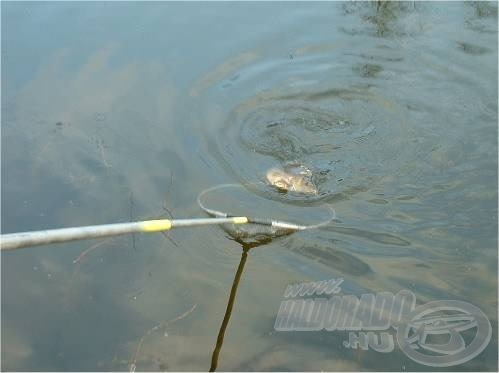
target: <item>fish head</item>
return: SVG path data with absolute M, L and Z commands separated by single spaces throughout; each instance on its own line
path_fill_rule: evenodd
M 318 191 L 315 185 L 311 181 L 308 175 L 290 173 L 285 170 L 278 168 L 272 168 L 267 171 L 266 178 L 269 184 L 275 187 L 280 190 L 286 191 L 290 191 L 304 194 L 317 195 Z
M 283 170 L 278 168 L 270 168 L 266 174 L 266 178 L 269 184 L 279 189 L 286 190 L 284 191 L 290 190 L 291 186 L 292 186 L 291 181 L 291 176 Z

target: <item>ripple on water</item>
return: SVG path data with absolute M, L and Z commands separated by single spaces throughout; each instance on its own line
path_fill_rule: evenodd
M 299 163 L 312 170 L 315 183 L 319 191 L 318 196 L 279 193 L 264 183 L 259 184 L 257 193 L 271 199 L 292 202 L 303 201 L 312 203 L 331 198 L 346 198 L 360 191 L 365 191 L 381 177 L 396 173 L 411 157 L 410 133 L 402 117 L 400 108 L 377 93 L 373 88 L 364 86 L 349 88 L 329 88 L 313 91 L 305 91 L 292 88 L 273 92 L 265 91 L 257 94 L 234 107 L 212 141 L 216 142 L 215 152 L 222 165 L 233 178 L 245 184 L 258 180 L 263 181 L 266 170 L 272 166 Z

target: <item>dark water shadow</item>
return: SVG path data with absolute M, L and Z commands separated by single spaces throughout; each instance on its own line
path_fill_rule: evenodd
M 384 245 L 397 246 L 410 246 L 411 242 L 393 234 L 387 233 L 375 232 L 367 230 L 350 227 L 332 226 L 327 227 L 322 229 L 335 233 L 339 233 L 345 235 L 357 237 L 362 239 Z

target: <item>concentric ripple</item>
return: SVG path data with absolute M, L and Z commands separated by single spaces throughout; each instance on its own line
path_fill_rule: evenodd
M 378 95 L 369 86 L 349 89 L 328 89 L 312 92 L 289 91 L 285 94 L 264 92 L 256 95 L 236 106 L 227 118 L 216 137 L 216 147 L 217 155 L 229 173 L 241 182 L 248 183 L 264 179 L 263 175 L 269 167 L 294 163 L 302 164 L 313 171 L 313 180 L 319 191 L 318 196 L 307 196 L 289 193 L 285 195 L 274 190 L 262 182 L 258 192 L 265 194 L 267 198 L 283 200 L 312 202 L 332 198 L 346 198 L 350 195 L 369 188 L 376 179 L 396 172 L 410 157 L 410 136 L 396 105 Z

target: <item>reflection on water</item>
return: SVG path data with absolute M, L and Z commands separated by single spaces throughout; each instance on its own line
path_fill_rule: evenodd
M 325 204 L 333 204 L 337 218 L 329 227 L 276 238 L 241 254 L 241 245 L 216 226 L 173 231 L 168 235 L 138 235 L 105 242 L 79 242 L 2 254 L 2 370 L 129 370 L 130 359 L 144 335 L 136 365 L 147 370 L 207 370 L 212 359 L 217 336 L 223 335 L 217 370 L 435 370 L 411 361 L 397 348 L 391 355 L 343 348 L 345 332 L 283 333 L 272 329 L 283 293 L 288 284 L 342 277 L 344 294 L 413 291 L 419 304 L 451 298 L 472 303 L 486 313 L 494 329 L 490 345 L 477 357 L 457 369 L 497 371 L 497 4 L 492 2 L 442 3 L 379 1 L 316 4 L 282 3 L 201 4 L 193 3 L 2 3 L 2 232 L 124 221 L 170 215 L 180 218 L 205 216 L 195 201 L 200 190 L 223 183 L 253 184 L 242 195 L 232 190 L 212 198 L 213 205 L 259 216 L 308 223 L 320 220 Z M 318 191 L 317 195 L 282 194 L 264 182 L 267 169 L 291 164 L 304 165 Z M 227 293 L 243 257 L 244 274 L 232 296 Z M 195 306 L 195 312 L 161 330 L 154 329 Z M 232 316 L 223 315 L 228 298 L 233 300 Z
M 211 361 L 210 372 L 215 371 L 218 365 L 219 358 L 225 335 L 235 303 L 237 292 L 247 259 L 249 250 L 255 247 L 264 245 L 270 242 L 270 237 L 266 240 L 257 242 L 248 243 L 235 239 L 242 247 L 242 252 L 240 261 L 236 271 L 233 283 L 231 289 L 225 313 L 217 338 Z

